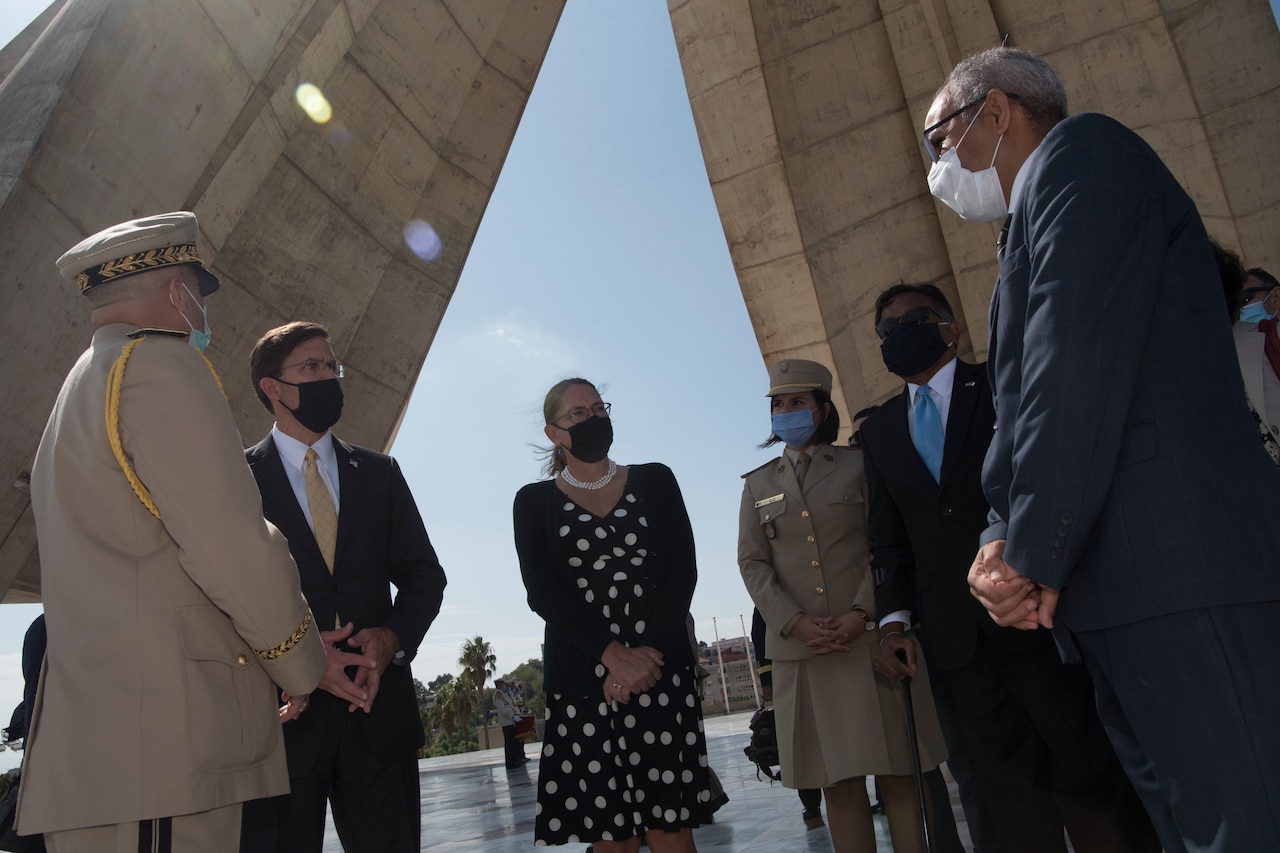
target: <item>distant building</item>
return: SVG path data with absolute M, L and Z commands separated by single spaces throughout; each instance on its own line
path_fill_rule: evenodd
M 725 714 L 725 692 L 729 698 L 729 712 L 756 708 L 758 691 L 756 679 L 754 650 L 748 637 L 723 638 L 717 643 L 706 644 L 699 649 L 701 656 L 699 662 L 710 675 L 702 683 L 702 709 L 704 714 Z

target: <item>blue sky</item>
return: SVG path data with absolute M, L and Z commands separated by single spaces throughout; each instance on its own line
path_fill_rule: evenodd
M 700 578 L 692 607 L 700 639 L 712 640 L 714 616 L 722 637 L 740 635 L 739 615 L 751 616 L 736 565 L 736 518 L 742 474 L 772 457 L 755 446 L 769 433 L 765 370 L 739 293 L 700 154 L 665 3 L 569 1 L 458 286 L 430 351 L 394 447 L 449 577 L 444 607 L 420 651 L 414 673 L 425 682 L 441 672 L 454 672 L 461 642 L 478 633 L 495 646 L 499 674 L 538 654 L 543 624 L 526 606 L 511 538 L 511 500 L 518 487 L 540 477 L 532 443 L 541 443 L 541 398 L 551 383 L 578 374 L 601 384 L 614 409 L 616 440 L 612 456 L 622 463 L 661 461 L 672 467 L 682 485 L 697 539 Z M 23 632 L 38 608 L 10 605 L 0 609 L 0 716 L 5 717 L 21 696 L 18 656 Z M 7 42 L 45 6 L 42 0 L 6 0 L 0 4 L 0 44 Z M 209 315 L 216 339 L 219 313 L 215 298 Z M 0 769 L 17 764 L 11 753 L 3 753 Z
M 768 433 L 767 377 L 736 281 L 700 154 L 665 2 L 590 3 L 572 0 L 564 13 L 454 296 L 432 346 L 394 446 L 450 580 L 443 609 L 420 651 L 414 673 L 425 682 L 441 672 L 454 672 L 461 642 L 478 633 L 495 646 L 500 674 L 541 653 L 542 621 L 527 608 L 511 536 L 511 501 L 518 487 L 541 476 L 532 443 L 542 442 L 540 405 L 547 388 L 564 377 L 581 375 L 605 387 L 604 398 L 614 403 L 615 459 L 622 463 L 661 461 L 671 466 L 681 483 L 697 537 L 700 578 L 693 605 L 699 638 L 712 640 L 714 616 L 722 636 L 741 636 L 740 613 L 750 620 L 750 605 L 735 564 L 740 475 L 773 456 L 755 447 Z M 0 609 L 0 653 L 0 692 L 0 715 L 21 699 L 17 660 L 23 631 L 38 609 L 12 605 Z M 43 4 L 8 0 L 0 14 L 0 42 L 7 42 Z M 218 323 L 216 298 L 209 311 L 216 341 Z M 14 23 L 14 7 L 26 4 L 28 12 Z

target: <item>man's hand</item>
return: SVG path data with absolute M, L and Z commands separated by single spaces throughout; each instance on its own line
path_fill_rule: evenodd
M 887 677 L 896 680 L 901 680 L 907 677 L 913 677 L 917 674 L 915 644 L 905 634 L 908 626 L 900 622 L 889 622 L 880 629 L 880 644 L 872 664 L 876 670 Z M 907 658 L 906 665 L 896 657 L 897 650 L 903 650 Z
M 657 650 L 647 646 L 630 648 L 615 640 L 606 647 L 601 660 L 609 672 L 609 678 L 606 685 L 617 682 L 631 694 L 643 693 L 656 684 L 661 675 L 661 668 L 664 664 L 664 657 Z
M 370 713 L 380 685 L 380 678 L 390 664 L 395 654 L 402 647 L 395 632 L 385 627 L 372 627 L 362 629 L 348 640 L 348 645 L 360 649 L 365 658 L 373 661 L 373 666 L 363 667 L 357 672 L 354 682 L 356 686 L 365 689 L 368 698 L 362 703 L 353 703 L 349 705 L 349 712 L 355 711 L 360 706 L 366 713 Z
M 849 651 L 848 643 L 839 639 L 837 630 L 834 626 L 834 620 L 828 617 L 817 617 L 806 614 L 802 614 L 789 630 L 789 634 L 801 640 L 817 655 Z
M 971 592 L 985 608 L 997 624 L 1004 626 L 1014 626 L 1024 630 L 1034 630 L 1042 626 L 1051 627 L 1059 591 L 1038 585 L 1018 572 L 1002 560 L 1006 540 L 994 540 L 980 549 L 969 571 L 968 579 Z
M 349 666 L 361 667 L 360 672 L 364 672 L 377 665 L 375 659 L 344 651 L 338 646 L 351 635 L 353 624 L 349 623 L 339 629 L 322 632 L 321 636 L 326 652 L 326 668 L 318 687 L 347 702 L 353 707 L 363 706 L 371 700 L 367 690 L 347 677 L 344 669 Z
M 309 695 L 294 696 L 281 692 L 281 700 L 286 703 L 278 709 L 278 718 L 281 723 L 289 722 L 295 719 L 304 711 L 309 707 Z

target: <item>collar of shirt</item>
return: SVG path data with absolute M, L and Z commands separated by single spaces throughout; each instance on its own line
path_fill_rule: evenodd
M 953 358 L 926 382 L 931 390 L 931 396 L 939 413 L 943 434 L 945 435 L 948 421 L 949 407 L 953 390 L 957 359 Z M 908 400 L 907 413 L 909 429 L 914 438 L 914 411 L 918 390 L 921 386 L 917 384 L 908 383 Z
M 788 460 L 794 469 L 798 461 L 799 455 L 802 452 L 807 453 L 812 461 L 816 455 L 825 445 L 814 444 L 803 450 L 794 449 L 785 445 L 783 454 Z
M 1023 193 L 1028 174 L 1040 155 L 1040 145 L 1037 145 L 1018 170 L 1011 190 L 1009 208 L 1011 215 L 1016 209 Z
M 317 454 L 317 467 L 333 499 L 335 507 L 340 509 L 338 467 L 334 443 L 328 430 L 315 444 L 310 446 L 280 431 L 274 424 L 271 435 L 283 462 L 285 471 L 300 505 L 306 515 L 309 525 L 311 520 L 305 485 L 304 463 L 307 450 L 314 449 Z

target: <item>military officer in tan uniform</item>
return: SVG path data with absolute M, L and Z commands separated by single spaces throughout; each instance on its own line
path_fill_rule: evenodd
M 201 354 L 209 334 L 203 303 L 219 282 L 200 262 L 195 215 L 181 211 L 126 222 L 87 238 L 58 259 L 61 275 L 77 284 L 90 302 L 93 339 L 64 382 L 36 455 L 30 489 L 39 542 L 48 645 L 28 743 L 16 823 L 23 834 L 43 833 L 50 851 L 236 851 L 242 801 L 289 791 L 279 716 L 298 714 L 306 698 L 297 698 L 276 715 L 275 685 L 291 696 L 306 697 L 322 676 L 326 657 L 283 535 L 263 519 L 260 496 L 243 457 L 241 440 L 212 366 Z
M 740 510 L 738 561 L 745 584 L 766 625 L 765 655 L 771 659 L 782 784 L 795 789 L 822 787 L 827 804 L 827 818 L 835 853 L 876 850 L 865 776 L 877 775 L 896 851 L 922 850 L 905 713 L 899 685 L 874 672 L 873 662 L 879 640 L 866 525 L 865 478 L 861 449 L 833 445 L 839 430 L 839 416 L 831 399 L 832 375 L 823 364 L 792 358 L 775 364 L 769 371 L 772 418 L 770 444 L 781 442 L 786 448 L 778 458 L 747 474 Z M 924 771 L 934 769 L 947 755 L 926 678 L 921 676 L 911 685 Z

